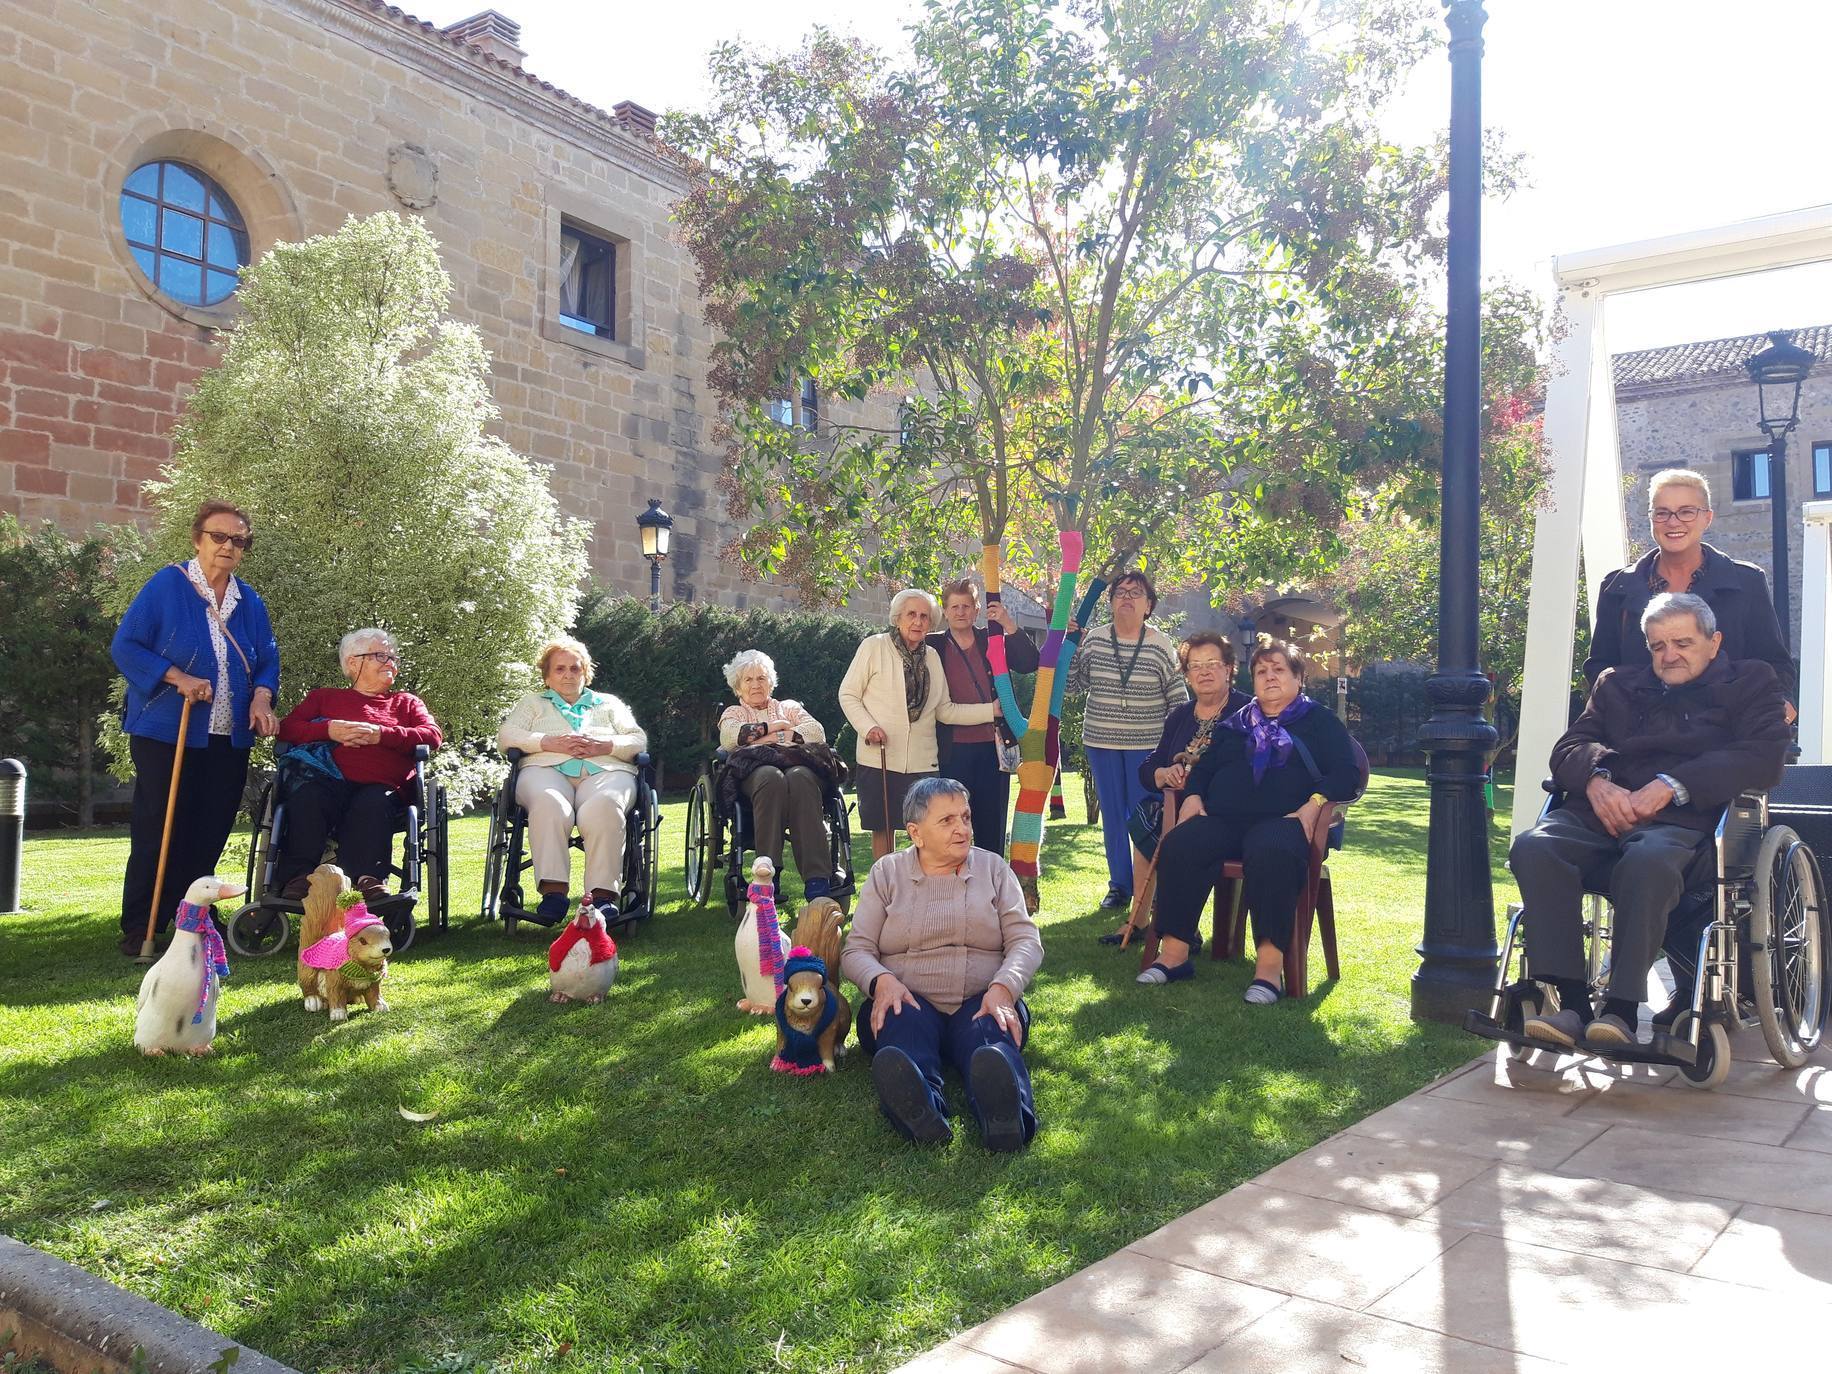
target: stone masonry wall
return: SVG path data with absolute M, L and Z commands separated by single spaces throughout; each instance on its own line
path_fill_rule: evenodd
M 170 454 L 169 433 L 233 306 L 186 309 L 161 296 L 136 265 L 123 239 L 118 206 L 122 180 L 144 161 L 171 157 L 203 168 L 239 203 L 257 256 L 274 242 L 335 230 L 347 216 L 419 206 L 455 283 L 454 313 L 480 327 L 491 354 L 503 438 L 552 467 L 561 503 L 593 524 L 592 571 L 615 587 L 647 592 L 634 517 L 653 495 L 677 518 L 664 589 L 671 599 L 779 600 L 720 562 L 717 549 L 732 535 L 713 487 L 721 457 L 709 444 L 715 415 L 704 377 L 710 336 L 699 310 L 689 261 L 668 220 L 681 176 L 640 128 L 594 110 L 371 0 L 190 0 L 178 7 L 118 0 L 36 0 L 10 7 L 0 40 L 0 344 L 0 509 L 70 527 L 145 519 L 139 487 Z M 556 321 L 561 217 L 618 241 L 620 315 L 615 342 L 575 334 Z

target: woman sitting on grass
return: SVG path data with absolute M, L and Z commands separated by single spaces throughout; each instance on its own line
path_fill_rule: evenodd
M 1245 903 L 1251 915 L 1256 949 L 1255 975 L 1243 997 L 1249 1004 L 1269 1004 L 1281 999 L 1284 956 L 1293 935 L 1296 903 L 1308 874 L 1314 828 L 1329 802 L 1353 799 L 1361 781 L 1351 739 L 1339 718 L 1302 693 L 1307 663 L 1294 645 L 1267 639 L 1249 657 L 1255 700 L 1222 722 L 1211 746 L 1189 774 L 1177 824 L 1159 847 L 1157 925 L 1161 938 L 1160 957 L 1137 977 L 1140 984 L 1161 985 L 1194 977 L 1190 954 L 1201 912 L 1213 892 L 1225 860 L 1243 863 Z

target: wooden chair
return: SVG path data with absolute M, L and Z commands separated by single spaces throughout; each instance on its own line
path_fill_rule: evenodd
M 1326 806 L 1314 821 L 1311 836 L 1311 857 L 1304 885 L 1298 897 L 1292 939 L 1285 956 L 1284 979 L 1286 996 L 1300 998 L 1308 994 L 1308 951 L 1314 924 L 1321 936 L 1328 978 L 1333 981 L 1340 977 L 1332 882 L 1327 860 L 1330 849 L 1341 847 L 1346 809 L 1365 794 L 1370 774 L 1368 758 L 1360 743 L 1350 737 L 1360 780 L 1353 798 Z M 1242 899 L 1244 868 L 1240 861 L 1225 861 L 1217 882 L 1211 923 L 1210 960 L 1239 959 L 1244 955 L 1247 915 Z M 1163 835 L 1175 827 L 1182 794 L 1168 788 L 1164 794 Z M 1160 938 L 1154 921 L 1149 929 L 1140 963 L 1141 972 L 1157 958 Z M 1141 886 L 1146 903 L 1155 884 L 1155 865 L 1151 881 Z

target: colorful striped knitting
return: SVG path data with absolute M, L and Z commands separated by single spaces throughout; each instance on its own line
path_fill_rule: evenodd
M 212 920 L 209 907 L 181 901 L 178 908 L 177 929 L 198 934 L 202 948 L 202 979 L 192 1025 L 201 1024 L 214 977 L 219 984 L 230 975 L 223 941 Z
M 747 898 L 756 910 L 760 972 L 771 974 L 778 996 L 785 986 L 784 960 L 773 883 L 765 881 L 752 881 L 747 890 Z

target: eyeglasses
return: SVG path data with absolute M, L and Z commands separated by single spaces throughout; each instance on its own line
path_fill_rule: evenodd
M 1187 666 L 1188 671 L 1192 673 L 1205 672 L 1220 672 L 1225 670 L 1226 666 L 1222 660 L 1205 660 L 1203 661 L 1191 661 Z
M 361 659 L 366 659 L 388 664 L 398 664 L 400 660 L 398 653 L 384 651 L 358 653 L 352 656 Z
M 1687 524 L 1693 523 L 1710 508 L 1695 506 L 1686 506 L 1675 509 L 1656 508 L 1650 511 L 1651 522 L 1658 524 L 1676 521 Z
M 1112 600 L 1131 599 L 1145 599 L 1147 594 L 1142 588 L 1134 587 L 1125 587 L 1114 590 L 1110 595 Z
M 245 551 L 252 547 L 254 540 L 253 534 L 241 535 L 206 529 L 202 533 L 210 538 L 216 546 L 220 547 L 226 544 L 232 545 L 238 550 Z

